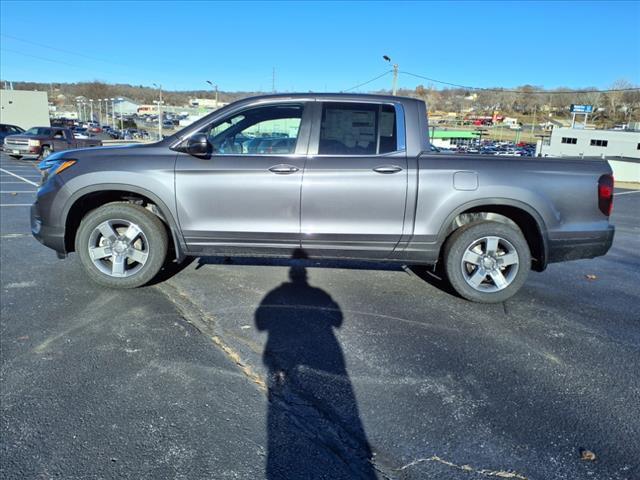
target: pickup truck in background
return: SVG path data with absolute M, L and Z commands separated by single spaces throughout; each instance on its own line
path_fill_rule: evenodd
M 48 157 L 46 178 L 31 209 L 32 233 L 62 257 L 75 250 L 90 277 L 106 287 L 137 287 L 155 278 L 166 260 L 205 255 L 290 257 L 302 250 L 307 257 L 386 261 L 412 265 L 441 265 L 453 288 L 463 297 L 478 302 L 501 302 L 515 294 L 525 281 L 530 270 L 543 271 L 549 263 L 604 255 L 612 244 L 614 228 L 609 222 L 613 199 L 613 176 L 607 161 L 599 159 L 513 158 L 494 156 L 438 154 L 430 151 L 426 105 L 415 99 L 387 96 L 338 94 L 265 95 L 232 103 L 155 144 L 61 152 Z
M 66 150 L 102 146 L 101 140 L 92 138 L 84 139 L 75 138 L 71 129 L 59 127 L 33 127 L 24 132 L 14 135 L 9 135 L 4 138 L 3 147 L 3 151 L 13 157 L 18 159 L 25 156 L 34 156 L 42 159 L 46 158 L 52 153 Z

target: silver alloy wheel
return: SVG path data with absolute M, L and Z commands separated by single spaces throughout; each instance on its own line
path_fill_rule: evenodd
M 139 226 L 127 220 L 115 219 L 105 221 L 95 227 L 89 238 L 88 247 L 89 255 L 94 265 L 102 272 L 112 277 L 128 277 L 138 272 L 145 264 L 149 254 L 149 243 L 146 236 Z
M 516 276 L 519 266 L 519 257 L 515 248 L 510 242 L 503 238 L 495 236 L 487 236 L 478 239 L 471 243 L 464 252 L 461 263 L 463 278 L 475 290 L 487 293 L 497 292 L 506 288 L 512 283 Z

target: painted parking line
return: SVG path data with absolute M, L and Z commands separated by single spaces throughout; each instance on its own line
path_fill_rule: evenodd
M 629 191 L 614 193 L 614 196 L 617 196 L 631 194 L 635 194 L 640 193 L 640 190 L 635 190 L 633 191 Z
M 29 207 L 33 204 L 0 204 L 0 207 Z
M 21 194 L 28 193 L 33 194 L 38 193 L 34 190 L 24 191 L 20 191 L 16 190 L 14 191 L 8 190 L 10 191 L 0 191 L 0 194 Z
M 13 173 L 7 170 L 0 168 L 0 172 L 3 172 L 8 174 L 21 180 L 22 180 L 27 183 L 37 187 L 39 186 L 38 183 L 36 183 L 21 176 Z

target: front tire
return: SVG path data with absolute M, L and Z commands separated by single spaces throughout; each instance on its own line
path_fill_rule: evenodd
M 483 303 L 495 303 L 502 302 L 513 296 L 524 285 L 530 269 L 531 256 L 529 247 L 520 229 L 512 225 L 491 221 L 483 221 L 466 225 L 455 231 L 446 242 L 444 250 L 444 266 L 447 277 L 452 286 L 459 295 L 471 301 Z
M 168 238 L 164 224 L 157 216 L 139 205 L 120 202 L 108 203 L 88 213 L 82 220 L 76 236 L 75 249 L 89 277 L 98 284 L 111 288 L 134 288 L 147 284 L 158 274 L 164 263 L 168 248 Z
M 43 160 L 47 158 L 51 153 L 53 153 L 52 149 L 48 146 L 43 146 L 45 147 L 42 147 L 41 153 L 39 157 L 39 160 Z

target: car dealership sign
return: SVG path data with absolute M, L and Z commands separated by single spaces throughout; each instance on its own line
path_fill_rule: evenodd
M 593 111 L 593 106 L 591 105 L 582 105 L 572 104 L 571 107 L 571 113 L 578 113 L 585 114 L 592 113 Z

